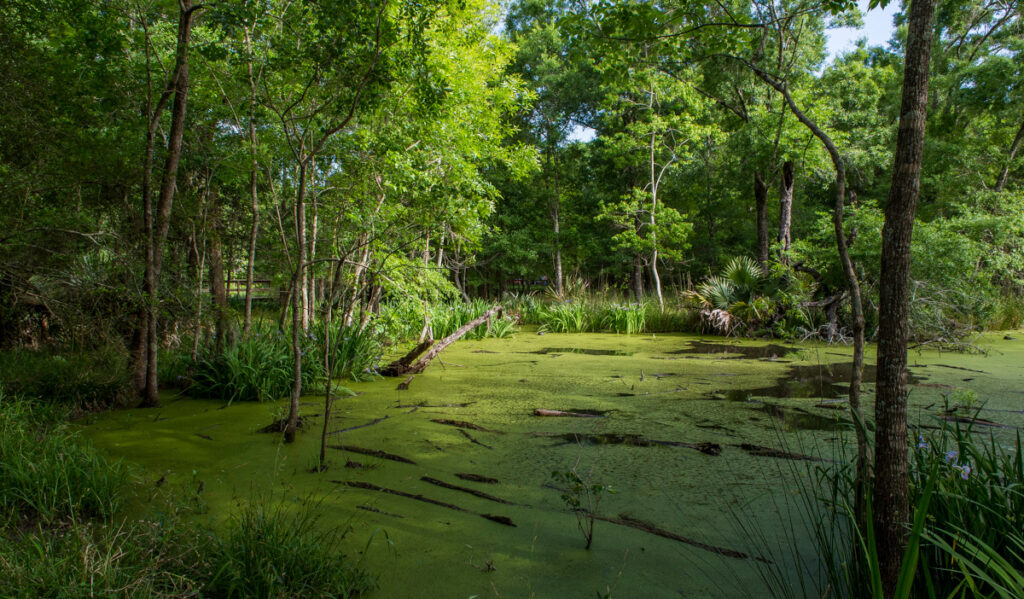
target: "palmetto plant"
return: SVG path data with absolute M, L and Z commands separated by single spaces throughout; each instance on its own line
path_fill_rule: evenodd
M 747 256 L 740 256 L 732 259 L 720 275 L 713 275 L 698 286 L 696 290 L 686 294 L 699 305 L 703 319 L 711 328 L 726 334 L 732 333 L 740 326 L 745 324 L 749 326 L 767 316 L 771 308 L 769 300 L 762 295 L 767 280 L 758 264 Z

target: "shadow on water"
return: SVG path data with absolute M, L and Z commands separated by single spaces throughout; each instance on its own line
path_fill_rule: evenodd
M 591 355 L 604 356 L 631 356 L 633 352 L 628 352 L 620 350 L 610 350 L 582 348 L 544 348 L 542 349 L 525 353 L 539 354 L 543 355 L 550 354 L 555 354 L 570 353 Z
M 768 414 L 775 425 L 779 426 L 787 432 L 811 430 L 818 431 L 833 431 L 844 427 L 848 422 L 836 417 L 823 416 L 809 412 L 800 408 L 779 406 L 775 404 L 764 404 L 759 410 Z
M 791 365 L 784 376 L 777 379 L 773 385 L 755 388 L 722 390 L 710 393 L 705 397 L 709 399 L 742 402 L 758 401 L 758 398 L 810 398 L 833 399 L 846 397 L 853 366 L 848 362 L 841 363 L 806 365 Z M 874 365 L 865 365 L 863 371 L 863 383 L 874 383 L 876 376 L 876 371 Z M 908 381 L 912 384 L 916 383 L 921 379 L 910 374 Z
M 692 341 L 689 347 L 668 353 L 675 355 L 721 355 L 726 358 L 737 359 L 750 359 L 781 358 L 791 353 L 798 352 L 799 348 L 776 344 L 760 345 L 756 346 L 698 341 Z

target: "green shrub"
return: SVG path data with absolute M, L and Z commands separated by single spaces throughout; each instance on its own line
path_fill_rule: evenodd
M 93 409 L 114 405 L 130 395 L 130 374 L 127 356 L 115 347 L 103 347 L 87 352 L 83 351 L 60 355 L 51 352 L 20 349 L 11 350 L 0 353 L 0 377 L 8 392 L 37 400 L 64 404 L 77 409 Z
M 635 334 L 644 332 L 645 328 L 646 310 L 644 305 L 636 303 L 628 304 L 611 304 L 605 307 L 601 312 L 600 322 L 603 329 L 610 330 L 616 333 Z
M 231 401 L 275 401 L 290 393 L 293 385 L 293 358 L 291 348 L 291 334 L 269 326 L 254 327 L 249 336 L 241 339 L 233 346 L 218 354 L 211 348 L 206 348 L 193 366 L 193 378 L 187 390 L 190 395 Z M 302 387 L 307 392 L 320 388 L 324 380 L 322 353 L 316 334 L 310 332 L 302 337 Z
M 97 518 L 110 519 L 121 505 L 121 494 L 128 478 L 127 470 L 120 462 L 111 462 L 67 429 L 63 421 L 65 413 L 58 408 L 8 395 L 0 391 L 0 508 L 7 517 L 18 515 L 48 523 L 63 519 Z

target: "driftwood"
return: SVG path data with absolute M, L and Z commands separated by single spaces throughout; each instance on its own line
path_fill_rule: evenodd
M 478 317 L 463 326 L 450 335 L 439 341 L 428 340 L 419 344 L 410 352 L 381 370 L 382 375 L 391 377 L 422 373 L 433 359 L 442 351 L 474 328 L 489 320 L 503 309 L 498 305 L 488 310 Z
M 396 389 L 399 390 L 408 390 L 410 384 L 413 380 L 415 378 L 415 374 L 411 374 L 408 378 L 406 378 L 403 382 L 399 383 Z
M 476 439 L 465 430 L 460 428 L 456 430 L 460 433 L 466 438 L 473 443 L 481 446 L 485 448 L 493 450 L 493 447 L 485 444 Z
M 327 433 L 329 435 L 333 435 L 360 429 L 368 427 L 379 423 L 390 418 L 386 415 L 376 419 L 368 423 L 334 431 Z
M 499 432 L 497 431 L 493 431 L 472 423 L 448 419 L 432 419 L 431 422 L 455 427 L 465 429 L 475 430 L 485 432 Z

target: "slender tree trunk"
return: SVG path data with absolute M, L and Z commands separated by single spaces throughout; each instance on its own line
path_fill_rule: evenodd
M 248 122 L 251 166 L 249 183 L 250 205 L 252 215 L 247 258 L 245 300 L 243 322 L 243 335 L 248 335 L 251 329 L 254 276 L 254 271 L 259 224 L 259 210 L 257 188 L 257 184 L 259 168 L 257 153 L 257 140 L 255 123 L 256 119 L 257 91 L 256 82 L 253 71 L 253 57 L 250 32 L 247 26 L 243 30 L 247 53 L 247 71 L 250 87 L 249 117 Z
M 301 378 L 302 368 L 301 336 L 304 331 L 304 318 L 306 314 L 306 300 L 305 289 L 302 285 L 305 276 L 306 248 L 305 205 L 307 160 L 301 160 L 299 168 L 299 187 L 296 199 L 296 220 L 295 224 L 296 242 L 296 264 L 293 282 L 292 309 L 293 387 L 285 431 L 285 442 L 289 443 L 294 442 L 298 421 L 299 402 L 302 390 L 302 382 Z
M 655 152 L 656 148 L 656 132 L 652 130 L 649 150 L 650 168 L 651 204 L 649 220 L 651 243 L 652 241 L 651 270 L 652 280 L 661 312 L 664 312 L 664 301 L 660 275 L 658 269 L 658 240 L 656 228 L 656 216 L 658 201 L 659 178 L 656 172 Z M 655 90 L 652 83 L 649 108 L 653 111 Z
M 756 223 L 758 256 L 758 260 L 763 272 L 768 273 L 769 244 L 768 217 L 767 205 L 768 185 L 759 172 L 755 171 L 754 176 L 754 194 L 756 210 Z
M 996 192 L 1001 192 L 1004 190 L 1012 163 L 1024 140 L 1024 123 L 1022 123 L 1011 145 L 1003 168 L 1000 173 L 995 189 Z
M 781 245 L 782 259 L 783 263 L 788 263 L 788 254 L 791 244 L 791 216 L 794 186 L 795 181 L 794 164 L 791 160 L 783 163 L 780 190 L 780 211 L 778 237 L 777 239 Z
M 157 370 L 157 317 L 159 302 L 157 285 L 162 265 L 163 246 L 168 234 L 178 168 L 180 160 L 189 85 L 188 54 L 194 10 L 192 0 L 180 0 L 180 9 L 175 68 L 176 74 L 171 124 L 168 137 L 168 152 L 164 166 L 163 178 L 158 198 L 156 214 L 151 216 L 146 225 L 150 232 L 144 285 L 147 295 L 146 382 L 142 406 L 159 406 Z
M 307 331 L 311 322 L 314 320 L 315 314 L 317 291 L 316 279 L 315 275 L 316 269 L 307 268 L 308 273 L 307 278 L 307 301 L 305 321 L 304 324 Z M 313 203 L 313 217 L 308 261 L 313 264 L 316 259 L 317 255 L 317 241 L 319 224 L 318 205 L 317 199 L 315 193 L 311 196 Z M 313 187 L 314 183 L 311 176 L 310 186 Z
M 560 191 L 557 159 L 554 158 L 554 154 L 557 150 L 553 148 L 549 150 L 549 166 L 553 179 L 553 197 L 549 206 L 549 211 L 553 222 L 554 244 L 554 253 L 553 257 L 554 267 L 554 286 L 556 294 L 561 297 L 564 291 L 561 244 L 560 239 Z
M 836 185 L 832 215 L 837 249 L 846 279 L 851 305 L 854 329 L 853 334 L 854 348 L 848 397 L 851 414 L 854 420 L 858 447 L 855 510 L 859 525 L 864 522 L 866 490 L 869 484 L 871 456 L 860 399 L 860 389 L 862 382 L 865 337 L 864 333 L 865 325 L 861 292 L 856 270 L 850 255 L 843 223 L 846 192 L 846 178 L 845 163 L 831 138 L 797 106 L 785 83 L 774 79 L 755 67 L 754 73 L 782 94 L 794 116 L 820 140 L 829 154 L 836 172 Z M 787 162 L 783 169 L 783 190 L 787 187 L 785 181 L 788 169 L 790 182 L 788 187 L 792 190 L 792 164 Z
M 887 598 L 893 596 L 901 567 L 910 512 L 908 494 L 906 401 L 907 397 L 907 354 L 911 241 L 919 189 L 924 146 L 929 80 L 929 68 L 935 0 L 913 0 L 910 7 L 902 99 L 892 183 L 885 211 L 881 258 L 876 400 L 876 456 L 873 510 L 875 535 L 884 594 Z
M 643 269 L 642 256 L 635 254 L 633 260 L 633 265 L 632 284 L 635 300 L 642 303 L 644 292 Z
M 215 319 L 215 348 L 218 353 L 222 353 L 228 341 L 228 329 L 230 325 L 228 313 L 228 300 L 223 257 L 223 246 L 221 236 L 221 219 L 219 203 L 216 199 L 214 201 L 211 232 L 209 243 L 210 253 L 210 290 L 213 302 L 213 307 Z

